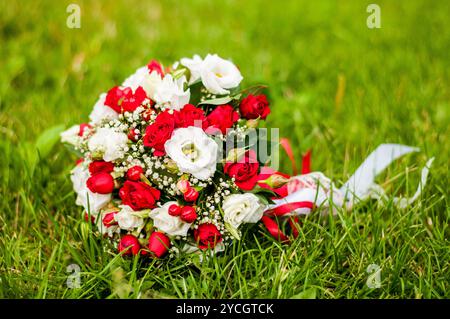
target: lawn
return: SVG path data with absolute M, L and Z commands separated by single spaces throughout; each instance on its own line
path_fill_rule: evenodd
M 450 101 L 450 25 L 448 21 L 449 1 L 377 1 L 381 9 L 381 29 L 369 29 L 366 24 L 368 1 L 99 1 L 68 1 L 1 1 L 0 7 L 0 298 L 156 298 L 160 297 L 179 298 L 450 298 L 450 212 L 448 202 L 448 184 Z M 121 82 L 138 67 L 155 58 L 167 64 L 182 57 L 210 52 L 233 59 L 244 76 L 244 85 L 265 84 L 269 86 L 272 113 L 265 125 L 280 129 L 280 134 L 291 139 L 297 159 L 308 149 L 313 149 L 312 167 L 325 173 L 341 185 L 377 145 L 384 142 L 399 143 L 420 147 L 423 152 L 408 156 L 392 165 L 378 180 L 393 195 L 412 195 L 420 177 L 420 169 L 429 157 L 436 156 L 427 186 L 420 199 L 405 210 L 397 210 L 391 205 L 380 207 L 371 200 L 351 212 L 340 212 L 337 217 L 312 215 L 304 220 L 300 236 L 289 246 L 271 240 L 260 224 L 248 230 L 242 240 L 222 254 L 201 263 L 185 258 L 161 261 L 122 258 L 109 252 L 81 218 L 81 209 L 74 205 L 75 197 L 69 177 L 75 158 L 59 143 L 35 157 L 35 142 L 48 127 L 85 122 L 100 93 Z M 81 29 L 71 29 L 66 26 L 66 6 L 77 2 L 81 8 Z M 367 287 L 367 266 L 377 264 L 381 269 L 381 288 Z M 80 267 L 80 288 L 72 289 L 66 285 L 72 263 Z M 290 174 L 289 161 L 283 158 L 282 169 Z

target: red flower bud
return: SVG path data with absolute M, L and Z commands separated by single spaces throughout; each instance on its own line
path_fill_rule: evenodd
M 133 127 L 129 132 L 127 136 L 128 136 L 128 139 L 134 142 L 137 142 L 139 139 L 139 134 L 135 132 L 135 130 Z
M 126 251 L 122 254 L 125 255 L 136 255 L 138 254 L 140 249 L 140 245 L 138 240 L 135 236 L 128 234 L 122 237 L 119 243 L 118 248 L 119 252 Z
M 110 174 L 101 172 L 90 177 L 87 181 L 87 186 L 93 193 L 106 194 L 112 193 L 114 189 L 114 180 L 112 176 Z
M 199 192 L 198 191 L 191 187 L 184 193 L 184 199 L 188 202 L 192 202 L 196 201 L 199 196 Z
M 176 204 L 173 204 L 169 206 L 168 211 L 169 215 L 174 216 L 179 216 L 181 214 L 182 210 L 182 208 Z
M 184 206 L 182 209 L 180 217 L 183 221 L 187 223 L 191 223 L 195 221 L 197 217 L 197 215 L 194 207 L 190 206 Z
M 188 180 L 180 179 L 177 183 L 177 187 L 180 192 L 185 193 L 191 186 L 190 187 L 190 182 Z
M 141 174 L 143 174 L 143 168 L 140 166 L 136 165 L 136 166 L 131 167 L 127 172 L 126 176 L 128 180 L 135 181 L 135 182 L 140 181 L 141 177 Z
M 110 212 L 112 213 L 108 213 L 103 217 L 102 222 L 105 227 L 108 227 L 119 224 L 115 221 L 115 214 L 118 212 Z
M 170 247 L 170 240 L 165 234 L 161 232 L 155 231 L 150 235 L 148 247 L 152 254 L 158 258 L 162 258 L 163 254 L 164 256 Z

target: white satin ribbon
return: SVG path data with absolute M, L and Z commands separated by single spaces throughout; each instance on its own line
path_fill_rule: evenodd
M 321 209 L 325 212 L 329 211 L 330 205 L 334 205 L 333 212 L 336 212 L 335 207 L 342 207 L 349 210 L 356 204 L 368 198 L 374 198 L 378 200 L 381 205 L 384 205 L 389 199 L 382 187 L 375 183 L 375 178 L 393 162 L 404 155 L 414 152 L 419 152 L 418 148 L 397 144 L 381 144 L 369 155 L 345 184 L 339 189 L 335 187 L 331 180 L 320 172 L 314 172 L 307 174 L 292 177 L 287 186 L 289 195 L 279 200 L 274 200 L 275 204 L 268 207 L 272 209 L 285 204 L 297 202 L 311 202 Z M 392 201 L 397 208 L 403 209 L 412 204 L 420 195 L 425 186 L 430 168 L 434 158 L 430 158 L 427 162 L 425 166 L 422 170 L 421 179 L 414 195 L 410 198 L 394 197 Z M 309 214 L 311 210 L 307 208 L 300 208 L 287 215 L 302 215 Z

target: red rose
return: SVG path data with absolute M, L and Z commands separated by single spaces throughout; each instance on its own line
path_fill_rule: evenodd
M 174 129 L 175 125 L 173 116 L 167 112 L 161 112 L 157 117 L 154 123 L 148 126 L 147 126 L 143 141 L 144 146 L 154 148 L 155 150 L 153 154 L 156 156 L 161 156 L 165 155 L 165 151 L 164 146 L 165 142 L 170 138 Z
M 89 171 L 91 174 L 92 175 L 103 172 L 106 173 L 111 173 L 114 169 L 114 164 L 110 162 L 100 161 L 94 161 L 89 164 Z
M 164 76 L 164 72 L 162 66 L 159 62 L 155 60 L 151 60 L 148 64 L 147 67 L 149 71 L 149 73 L 152 73 L 153 71 L 157 72 L 162 78 Z
M 243 117 L 247 119 L 255 119 L 259 118 L 264 119 L 270 114 L 269 104 L 265 95 L 261 94 L 256 96 L 250 94 L 241 101 L 240 108 L 240 112 Z
M 143 182 L 135 182 L 127 180 L 119 191 L 119 195 L 122 200 L 123 204 L 131 207 L 135 211 L 154 208 L 156 202 L 160 197 L 160 191 L 150 186 Z
M 130 90 L 123 100 L 122 105 L 121 103 L 121 108 L 123 112 L 127 111 L 130 112 L 134 112 L 142 103 L 147 97 L 147 96 L 144 90 L 140 85 L 135 91 L 133 94 Z
M 226 134 L 227 129 L 232 127 L 234 123 L 239 120 L 239 114 L 234 110 L 232 106 L 228 105 L 221 105 L 217 107 L 207 116 L 206 121 L 205 128 L 210 130 L 211 128 L 215 128 L 220 130 L 224 134 Z
M 112 176 L 108 173 L 101 172 L 96 174 L 95 174 L 88 179 L 86 183 L 87 187 L 94 193 L 105 194 L 113 193 L 112 192 L 114 189 L 114 180 Z
M 198 108 L 191 104 L 186 104 L 182 109 L 174 114 L 175 122 L 175 124 L 177 128 L 181 128 L 191 126 L 195 126 L 196 123 L 198 126 L 202 127 L 203 122 L 205 119 L 204 111 L 200 108 Z M 197 124 L 198 122 L 200 125 Z
M 121 113 L 121 105 L 126 96 L 130 94 L 132 90 L 130 90 L 132 89 L 127 87 L 123 89 L 117 86 L 114 87 L 108 91 L 104 104 L 110 107 L 118 113 Z
M 168 236 L 161 232 L 155 231 L 150 235 L 149 240 L 148 248 L 152 254 L 158 258 L 162 258 L 163 254 L 164 256 L 170 247 L 170 240 Z
M 256 184 L 258 180 L 258 176 L 259 164 L 256 158 L 256 153 L 252 150 L 248 150 L 245 154 L 238 162 L 229 162 L 225 163 L 224 168 L 224 172 L 230 176 L 235 178 L 235 184 L 243 190 L 249 190 L 253 189 Z
M 194 239 L 198 244 L 200 249 L 214 248 L 216 245 L 222 241 L 222 237 L 220 233 L 215 225 L 210 223 L 205 223 L 198 226 L 198 228 L 194 230 Z
M 138 254 L 140 249 L 140 245 L 138 239 L 134 236 L 130 234 L 127 234 L 122 237 L 119 243 L 118 248 L 118 252 L 126 251 L 122 254 L 124 255 L 136 255 Z

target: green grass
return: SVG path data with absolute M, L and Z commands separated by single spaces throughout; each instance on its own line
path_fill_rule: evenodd
M 450 82 L 450 26 L 448 21 L 449 1 L 381 1 L 382 29 L 366 28 L 366 7 L 371 1 L 265 1 L 163 1 L 103 2 L 99 4 L 89 1 L 1 1 L 0 7 L 0 298 L 110 298 L 114 297 L 281 298 L 316 296 L 320 298 L 450 298 L 450 259 L 448 189 Z M 180 58 L 209 52 L 232 58 L 242 71 L 246 85 L 264 83 L 269 85 L 273 111 L 266 125 L 280 128 L 281 135 L 291 138 L 297 158 L 308 148 L 313 148 L 313 169 L 323 171 L 340 185 L 378 144 L 387 141 L 421 147 L 422 153 L 408 157 L 393 165 L 379 179 L 392 195 L 413 193 L 426 158 L 436 156 L 428 184 L 419 201 L 403 212 L 391 206 L 381 208 L 371 201 L 348 213 L 340 212 L 337 218 L 310 216 L 304 221 L 299 238 L 290 246 L 273 242 L 258 224 L 244 234 L 246 240 L 231 247 L 226 253 L 201 263 L 184 259 L 165 262 L 123 259 L 110 253 L 79 219 L 81 211 L 75 204 L 68 173 L 75 159 L 59 144 L 39 161 L 33 171 L 33 146 L 37 137 L 48 127 L 62 123 L 66 126 L 85 121 L 99 94 L 121 81 L 138 67 L 154 57 L 168 63 Z M 81 5 L 81 29 L 67 29 L 65 8 L 71 2 Z M 368 289 L 366 268 L 373 262 L 382 268 L 382 286 L 378 289 Z M 81 268 L 81 289 L 68 289 L 66 266 L 77 263 Z M 288 161 L 284 159 L 282 164 L 285 171 L 290 173 Z

